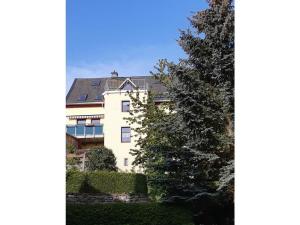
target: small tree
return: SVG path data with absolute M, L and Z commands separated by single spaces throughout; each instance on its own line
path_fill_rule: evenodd
M 86 163 L 86 168 L 88 171 L 103 170 L 113 171 L 117 171 L 116 162 L 116 158 L 111 150 L 103 146 L 101 146 L 96 148 L 95 148 L 86 153 L 86 156 L 88 160 Z

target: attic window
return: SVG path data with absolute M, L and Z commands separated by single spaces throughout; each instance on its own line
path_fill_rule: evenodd
M 82 94 L 84 95 L 80 95 L 78 99 L 78 101 L 85 101 L 87 98 L 87 94 Z
M 126 82 L 123 87 L 122 90 L 133 90 L 132 84 L 131 84 L 128 82 Z
M 92 80 L 91 85 L 94 86 L 99 86 L 101 81 L 99 80 Z

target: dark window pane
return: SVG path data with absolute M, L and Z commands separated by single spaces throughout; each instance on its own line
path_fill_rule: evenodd
M 130 129 L 131 131 L 130 127 L 122 127 L 122 133 L 130 133 Z
M 93 119 L 91 120 L 92 124 L 97 125 L 101 124 L 100 123 L 100 119 Z
M 77 124 L 80 125 L 85 125 L 86 123 L 86 119 L 77 119 Z
M 130 131 L 131 131 L 130 127 L 122 127 L 121 130 L 121 142 L 129 142 L 131 141 L 131 137 L 129 136 L 131 136 Z
M 80 101 L 85 101 L 87 98 L 87 94 L 82 94 L 84 95 L 80 95 L 78 99 Z
M 130 101 L 122 101 L 122 112 L 129 112 L 130 108 Z
M 133 90 L 132 83 L 131 85 L 128 81 L 123 87 L 122 90 Z
M 124 158 L 124 166 L 128 166 L 128 158 Z

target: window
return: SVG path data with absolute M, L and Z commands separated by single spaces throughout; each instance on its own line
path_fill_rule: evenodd
M 133 90 L 133 89 L 132 85 L 128 82 L 125 82 L 127 83 L 123 86 L 122 90 L 127 90 L 128 91 Z
M 77 125 L 85 125 L 86 123 L 86 119 L 77 119 Z
M 124 143 L 129 143 L 131 140 L 131 131 L 130 127 L 122 127 L 121 130 L 121 142 Z
M 130 108 L 130 101 L 122 101 L 122 112 L 129 112 Z
M 124 166 L 128 166 L 128 158 L 124 158 Z
M 79 96 L 78 101 L 86 101 L 87 97 L 87 94 L 83 94 Z
M 91 119 L 91 123 L 94 125 L 100 125 L 100 119 Z
M 97 80 L 92 80 L 91 85 L 94 86 L 99 86 L 101 81 L 99 79 Z

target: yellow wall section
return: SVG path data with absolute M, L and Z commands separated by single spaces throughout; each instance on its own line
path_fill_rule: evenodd
M 100 106 L 98 107 L 86 107 L 70 108 L 66 108 L 66 125 L 75 125 L 76 123 L 76 119 L 69 120 L 68 116 L 81 115 L 93 115 L 104 114 L 104 107 L 100 107 Z M 101 125 L 103 123 L 103 119 L 101 119 L 100 121 Z M 87 121 L 87 123 L 89 123 L 91 122 L 88 118 Z
M 117 166 L 120 170 L 125 171 L 129 171 L 133 168 L 131 164 L 135 158 L 130 154 L 130 149 L 135 148 L 136 141 L 135 137 L 132 137 L 130 143 L 121 143 L 121 127 L 129 126 L 128 122 L 123 118 L 130 116 L 128 112 L 122 112 L 122 101 L 126 100 L 130 100 L 130 96 L 124 91 L 113 91 L 104 93 L 105 105 L 104 131 L 104 145 L 108 148 L 112 149 L 117 159 Z M 140 99 L 147 96 L 145 92 L 140 92 Z M 128 157 L 128 166 L 124 166 L 124 159 Z M 131 134 L 132 136 L 135 134 L 131 129 Z M 135 171 L 139 171 L 139 168 L 134 168 Z M 130 104 L 130 108 L 132 109 L 132 104 Z
M 66 125 L 76 125 L 76 119 L 69 120 L 68 116 L 81 115 L 87 115 L 104 114 L 104 119 L 99 120 L 102 125 L 103 123 L 104 141 L 104 146 L 112 150 L 116 157 L 117 163 L 117 167 L 122 171 L 130 171 L 133 169 L 137 172 L 143 171 L 139 168 L 133 168 L 132 164 L 134 157 L 130 153 L 130 149 L 135 148 L 136 141 L 135 137 L 131 137 L 131 143 L 121 143 L 121 127 L 129 126 L 127 122 L 124 118 L 130 116 L 128 112 L 122 112 L 122 101 L 126 100 L 130 101 L 130 97 L 126 91 L 109 91 L 104 93 L 105 107 L 89 107 L 67 108 L 66 111 Z M 140 91 L 140 99 L 147 98 L 147 94 L 146 91 Z M 124 166 L 124 160 L 126 157 L 128 160 L 128 166 Z M 131 135 L 133 136 L 135 134 L 131 129 Z M 132 110 L 132 105 L 130 102 L 130 107 Z M 87 123 L 91 122 L 88 118 Z

